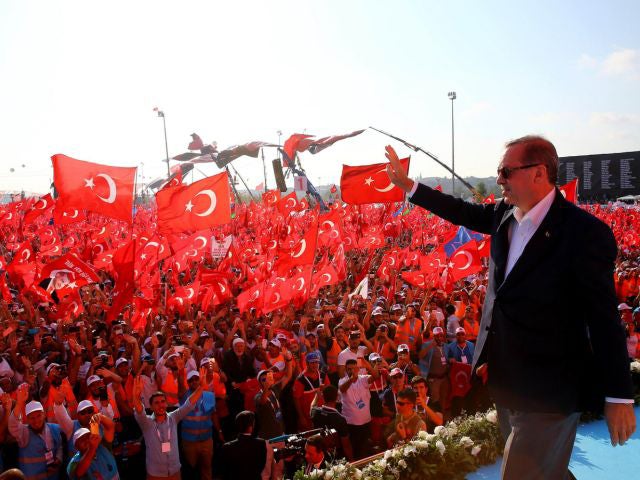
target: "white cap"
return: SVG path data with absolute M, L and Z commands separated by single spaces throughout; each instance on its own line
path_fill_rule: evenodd
M 389 374 L 392 377 L 398 375 L 404 375 L 404 373 L 401 369 L 396 367 L 391 370 Z
M 466 333 L 466 332 L 464 328 L 462 327 L 458 327 L 455 332 L 456 334 L 461 333 L 467 334 Z
M 103 380 L 97 375 L 92 375 L 88 377 L 86 381 L 87 386 L 89 386 L 94 383 Z
M 51 369 L 54 368 L 59 368 L 61 365 L 57 363 L 53 362 L 55 363 L 51 363 L 46 369 L 46 373 L 47 375 L 49 374 Z
M 243 338 L 239 337 L 235 337 L 232 343 L 232 346 L 234 346 L 239 343 L 245 343 Z
M 632 310 L 632 309 L 629 305 L 625 303 L 620 303 L 617 308 L 619 311 L 628 310 Z
M 86 409 L 91 408 L 95 411 L 95 407 L 93 403 L 91 401 L 87 400 L 83 400 L 78 404 L 77 411 L 78 412 L 80 412 Z
M 91 433 L 89 429 L 82 427 L 80 428 L 74 432 L 73 437 L 73 443 L 75 447 L 76 441 L 85 435 L 86 435 Z
M 129 363 L 129 360 L 123 357 L 121 357 L 116 360 L 115 365 L 116 368 L 123 363 Z
M 440 327 L 435 327 L 433 330 L 433 334 L 435 335 L 439 334 L 443 334 L 444 332 L 444 330 Z
M 211 360 L 209 357 L 203 357 L 200 362 L 200 366 L 204 366 L 206 365 L 208 366 L 210 364 Z
M 406 344 L 400 344 L 397 349 L 398 352 L 404 351 L 408 351 L 410 350 L 408 345 Z
M 269 343 L 279 348 L 281 348 L 281 344 L 279 340 L 277 338 L 273 338 Z
M 187 375 L 187 380 L 189 380 L 194 377 L 199 377 L 200 376 L 198 371 L 196 370 L 191 370 Z
M 381 357 L 378 353 L 374 352 L 373 352 L 369 355 L 368 360 L 371 362 L 381 359 Z
M 44 409 L 41 403 L 37 401 L 32 401 L 27 404 L 25 408 L 25 412 L 27 416 L 34 412 L 40 411 L 44 412 Z

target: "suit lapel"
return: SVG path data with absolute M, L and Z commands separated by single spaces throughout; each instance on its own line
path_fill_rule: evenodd
M 493 260 L 495 271 L 495 285 L 498 286 L 502 284 L 507 261 L 509 248 L 508 237 L 508 227 L 510 222 L 513 217 L 513 208 L 508 208 L 504 213 L 496 232 L 492 237 L 491 250 L 491 255 Z
M 509 285 L 516 284 L 521 277 L 532 268 L 542 263 L 547 253 L 554 244 L 558 238 L 558 227 L 561 222 L 563 203 L 566 201 L 556 189 L 556 195 L 549 211 L 532 237 L 529 241 L 507 277 L 503 279 L 502 283 L 498 289 L 500 291 L 507 289 Z M 509 247 L 507 238 L 507 244 L 504 255 L 505 266 Z M 505 232 L 509 229 L 504 228 Z

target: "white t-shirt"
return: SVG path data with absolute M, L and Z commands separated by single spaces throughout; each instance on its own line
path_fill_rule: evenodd
M 348 347 L 339 353 L 337 360 L 337 364 L 340 366 L 345 366 L 348 360 L 353 359 L 357 361 L 360 368 L 360 375 L 366 375 L 367 371 L 362 362 L 361 359 L 365 358 L 367 351 L 367 347 L 361 345 L 358 348 L 357 353 L 352 352 Z
M 345 418 L 348 424 L 353 425 L 363 425 L 371 421 L 370 404 L 369 375 L 359 375 L 358 380 L 350 386 L 346 393 L 340 392 L 340 396 L 342 404 L 342 414 Z M 339 380 L 339 386 L 343 385 L 350 378 L 345 376 Z

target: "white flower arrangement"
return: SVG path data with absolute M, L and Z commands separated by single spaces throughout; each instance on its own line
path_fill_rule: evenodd
M 380 478 L 397 478 L 419 470 L 424 463 L 439 465 L 438 468 L 447 468 L 449 458 L 459 458 L 463 450 L 469 460 L 467 465 L 479 465 L 488 458 L 494 461 L 495 457 L 490 457 L 491 452 L 497 452 L 501 446 L 498 441 L 490 440 L 499 435 L 496 410 L 491 410 L 485 413 L 480 413 L 460 419 L 456 422 L 449 422 L 446 427 L 442 426 L 436 427 L 433 434 L 421 431 L 411 440 L 405 444 L 386 451 L 376 459 L 360 469 L 350 464 L 342 462 L 330 466 L 324 470 L 315 470 L 309 474 L 305 474 L 301 471 L 296 474 L 295 480 L 380 480 Z M 481 432 L 491 432 L 489 437 Z M 480 439 L 475 437 L 481 435 Z

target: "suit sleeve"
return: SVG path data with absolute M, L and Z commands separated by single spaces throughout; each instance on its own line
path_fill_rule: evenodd
M 604 224 L 595 220 L 592 226 L 582 239 L 583 254 L 575 257 L 578 284 L 580 295 L 585 304 L 583 310 L 588 328 L 592 351 L 599 370 L 598 375 L 602 378 L 605 396 L 626 399 L 633 399 L 631 376 L 624 332 L 617 310 L 617 301 L 613 279 L 613 273 L 617 249 L 615 239 L 610 229 Z
M 493 204 L 481 205 L 471 203 L 444 193 L 440 192 L 422 184 L 418 184 L 416 191 L 409 199 L 412 203 L 428 210 L 440 217 L 456 225 L 462 225 L 475 231 L 491 235 L 494 216 L 497 207 Z

